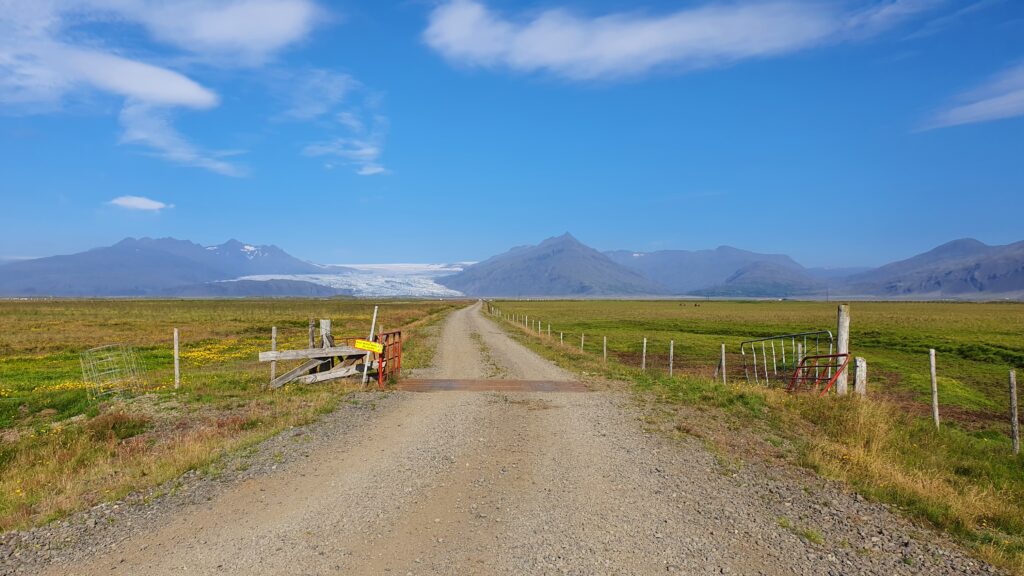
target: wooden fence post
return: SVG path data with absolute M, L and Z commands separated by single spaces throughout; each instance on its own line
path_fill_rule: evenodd
M 668 373 L 669 377 L 673 377 L 674 363 L 674 339 L 670 339 L 669 356 L 669 360 Z
M 564 345 L 564 333 L 562 332 L 560 332 L 560 345 Z
M 603 338 L 603 360 L 606 364 L 607 362 L 607 338 L 605 335 Z
M 840 304 L 838 307 L 837 332 L 837 354 L 849 354 L 849 337 L 850 321 L 849 304 Z M 836 393 L 841 396 L 848 394 L 848 367 L 844 366 L 841 370 L 836 381 Z
M 312 318 L 309 319 L 308 334 L 308 348 L 311 349 L 315 348 L 315 320 Z
M 727 384 L 726 369 L 726 345 L 722 342 L 720 350 L 720 368 L 722 381 L 723 385 Z
M 177 389 L 180 387 L 180 371 L 179 348 L 179 330 L 174 327 L 173 334 L 174 362 L 174 388 Z
M 866 396 L 867 388 L 867 363 L 865 359 L 861 357 L 855 357 L 855 373 L 854 392 L 861 396 Z
M 547 325 L 547 335 L 550 339 L 551 335 L 551 326 L 549 322 Z
M 379 308 L 376 304 L 374 308 L 368 340 L 373 341 L 377 322 L 378 308 Z M 364 369 L 362 375 L 362 380 L 361 384 L 365 386 L 367 380 L 370 361 L 370 355 L 368 352 L 364 358 Z
M 272 329 L 271 340 L 271 351 L 277 351 L 277 327 L 273 325 Z M 270 366 L 271 372 L 271 381 L 276 380 L 277 361 L 272 361 Z
M 646 359 L 647 343 L 647 339 L 645 336 L 643 339 L 642 351 L 642 355 L 641 370 L 646 370 Z
M 938 392 L 936 369 L 936 353 L 935 349 L 929 349 L 930 369 L 931 386 L 932 396 L 932 406 L 933 418 L 936 428 L 939 429 L 940 423 L 939 411 Z
M 581 333 L 581 338 L 580 347 L 581 353 L 584 349 L 584 340 L 585 336 L 584 333 Z
M 1011 419 L 1011 430 L 1013 454 L 1016 455 L 1020 453 L 1020 443 L 1019 422 L 1018 411 L 1017 392 L 1015 370 L 1010 370 L 1009 376 Z
M 329 319 L 319 319 L 320 327 L 321 347 L 326 348 L 330 346 L 329 341 L 332 335 L 332 321 Z

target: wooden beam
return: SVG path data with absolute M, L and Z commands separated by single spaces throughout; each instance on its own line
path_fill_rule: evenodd
M 268 386 L 272 389 L 276 389 L 291 381 L 303 373 L 315 368 L 325 361 L 318 359 L 314 359 L 305 362 L 299 366 L 291 370 L 272 380 Z
M 353 364 L 352 366 L 338 366 L 329 371 L 300 377 L 293 380 L 299 383 L 308 384 L 320 382 L 333 379 L 354 376 L 361 373 Z
M 266 362 L 290 360 L 296 360 L 316 358 L 322 358 L 326 359 L 335 357 L 364 356 L 368 353 L 350 346 L 338 346 L 336 347 L 320 348 L 297 350 L 290 350 L 263 352 L 259 352 L 259 362 Z

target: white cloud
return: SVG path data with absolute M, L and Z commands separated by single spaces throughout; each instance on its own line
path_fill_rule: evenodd
M 0 0 L 0 101 L 8 113 L 48 111 L 59 107 L 65 98 L 102 93 L 126 99 L 120 115 L 123 142 L 151 147 L 163 158 L 184 165 L 199 167 L 226 175 L 239 176 L 243 170 L 220 159 L 222 154 L 203 152 L 174 129 L 169 120 L 171 108 L 209 109 L 219 105 L 219 95 L 182 73 L 167 66 L 145 62 L 127 55 L 121 47 L 107 45 L 109 39 L 130 36 L 119 31 L 117 35 L 98 36 L 87 25 L 134 26 L 148 34 L 152 40 L 187 52 L 191 57 L 175 59 L 179 63 L 201 61 L 233 67 L 259 65 L 273 56 L 276 52 L 304 38 L 311 30 L 320 12 L 313 0 Z M 339 91 L 337 87 L 326 86 L 327 90 Z
M 934 114 L 921 129 L 927 130 L 1024 116 L 1024 63 L 1004 71 L 980 86 L 962 94 L 955 99 L 957 103 Z
M 110 201 L 109 204 L 131 210 L 160 212 L 158 211 L 175 207 L 171 204 L 166 204 L 162 202 L 148 198 L 139 196 L 120 196 Z
M 477 0 L 449 0 L 433 10 L 424 37 L 426 43 L 452 62 L 474 66 L 503 67 L 522 72 L 545 72 L 576 80 L 610 79 L 638 75 L 663 67 L 689 69 L 728 64 L 744 59 L 782 55 L 826 43 L 874 34 L 935 5 L 935 0 L 891 0 L 854 13 L 842 13 L 837 4 L 790 0 L 763 2 L 709 4 L 656 16 L 633 13 L 621 13 L 592 17 L 581 16 L 562 9 L 548 9 L 528 18 L 510 19 L 496 13 Z
M 240 177 L 246 174 L 245 169 L 220 159 L 226 156 L 236 154 L 232 152 L 213 153 L 202 151 L 180 134 L 172 125 L 169 118 L 170 112 L 166 109 L 139 102 L 129 102 L 122 108 L 119 118 L 123 131 L 120 142 L 126 144 L 144 146 L 154 150 L 157 156 L 178 164 L 202 168 L 226 176 Z
M 167 69 L 101 52 L 64 47 L 54 49 L 54 68 L 65 71 L 68 78 L 85 82 L 98 89 L 133 99 L 161 105 L 175 105 L 196 108 L 210 108 L 219 104 L 217 95 L 181 74 Z
M 86 0 L 84 4 L 139 23 L 147 29 L 157 40 L 197 54 L 208 59 L 228 61 L 232 64 L 259 65 L 278 51 L 306 37 L 321 14 L 316 5 L 311 0 L 181 0 L 174 2 L 159 0 Z

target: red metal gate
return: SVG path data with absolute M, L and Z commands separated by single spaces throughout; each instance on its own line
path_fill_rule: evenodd
M 803 357 L 793 375 L 787 390 L 788 392 L 805 391 L 815 391 L 821 388 L 818 396 L 824 396 L 835 383 L 839 376 L 846 368 L 849 362 L 849 354 L 816 355 Z M 824 388 L 821 383 L 825 383 Z
M 402 343 L 402 335 L 401 331 L 394 331 L 381 334 L 377 341 L 383 345 L 383 350 L 378 356 L 378 385 L 379 389 L 384 389 L 385 382 L 393 377 L 397 378 L 400 373 L 401 367 Z

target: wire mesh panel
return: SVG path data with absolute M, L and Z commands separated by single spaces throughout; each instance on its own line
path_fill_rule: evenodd
M 808 356 L 831 355 L 834 350 L 834 340 L 831 331 L 824 330 L 772 336 L 741 342 L 741 353 L 744 375 L 748 383 L 770 385 L 773 381 L 785 384 L 789 382 L 790 377 L 800 364 L 802 358 Z M 832 373 L 831 368 L 821 367 L 830 371 L 826 374 L 831 377 Z M 819 376 L 819 368 L 815 366 L 815 376 Z
M 85 350 L 80 356 L 83 378 L 94 395 L 98 396 L 125 391 L 138 391 L 145 388 L 144 371 L 138 356 L 133 348 L 124 344 L 113 344 Z

